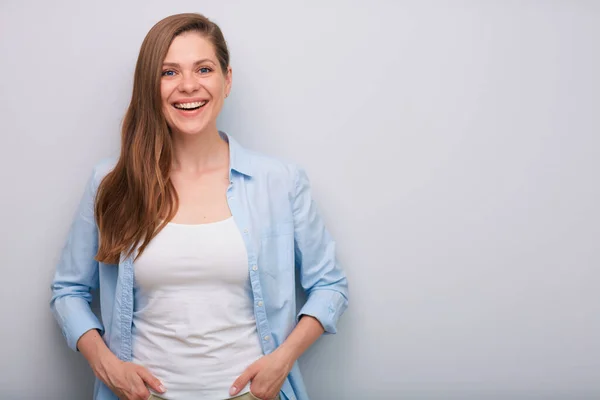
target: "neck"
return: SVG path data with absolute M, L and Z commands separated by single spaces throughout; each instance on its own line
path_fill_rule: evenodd
M 189 173 L 200 173 L 222 167 L 224 163 L 229 163 L 229 147 L 227 142 L 222 139 L 217 129 L 215 129 L 195 135 L 172 134 L 173 148 L 173 171 Z

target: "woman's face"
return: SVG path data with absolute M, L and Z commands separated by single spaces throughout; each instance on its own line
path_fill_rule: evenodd
M 161 92 L 163 111 L 169 126 L 175 134 L 193 135 L 212 130 L 216 130 L 216 121 L 223 105 L 224 99 L 230 90 L 232 74 L 231 67 L 224 73 L 221 68 L 215 53 L 212 43 L 195 31 L 184 33 L 176 37 L 171 44 L 163 64 L 161 82 Z

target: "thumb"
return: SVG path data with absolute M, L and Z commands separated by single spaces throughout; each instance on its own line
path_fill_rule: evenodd
M 166 390 L 162 383 L 155 377 L 145 368 L 141 366 L 138 366 L 137 370 L 136 370 L 138 374 L 142 379 L 150 388 L 159 393 L 164 393 Z
M 243 388 L 254 378 L 257 373 L 255 369 L 254 364 L 252 364 L 235 380 L 230 390 L 230 396 L 234 396 Z

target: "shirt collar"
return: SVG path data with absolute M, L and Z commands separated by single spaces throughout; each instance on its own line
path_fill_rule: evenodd
M 248 153 L 246 149 L 239 144 L 236 140 L 223 131 L 218 131 L 222 139 L 229 143 L 230 169 L 237 172 L 247 176 L 251 178 L 252 174 L 251 161 Z

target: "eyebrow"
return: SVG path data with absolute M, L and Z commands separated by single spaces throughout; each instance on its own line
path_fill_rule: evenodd
M 194 66 L 196 66 L 200 64 L 207 63 L 207 62 L 212 64 L 215 65 L 215 63 L 211 60 L 207 58 L 199 60 L 195 62 L 194 61 Z M 164 66 L 174 67 L 178 68 L 181 66 L 177 63 L 168 62 L 164 62 L 163 65 Z

